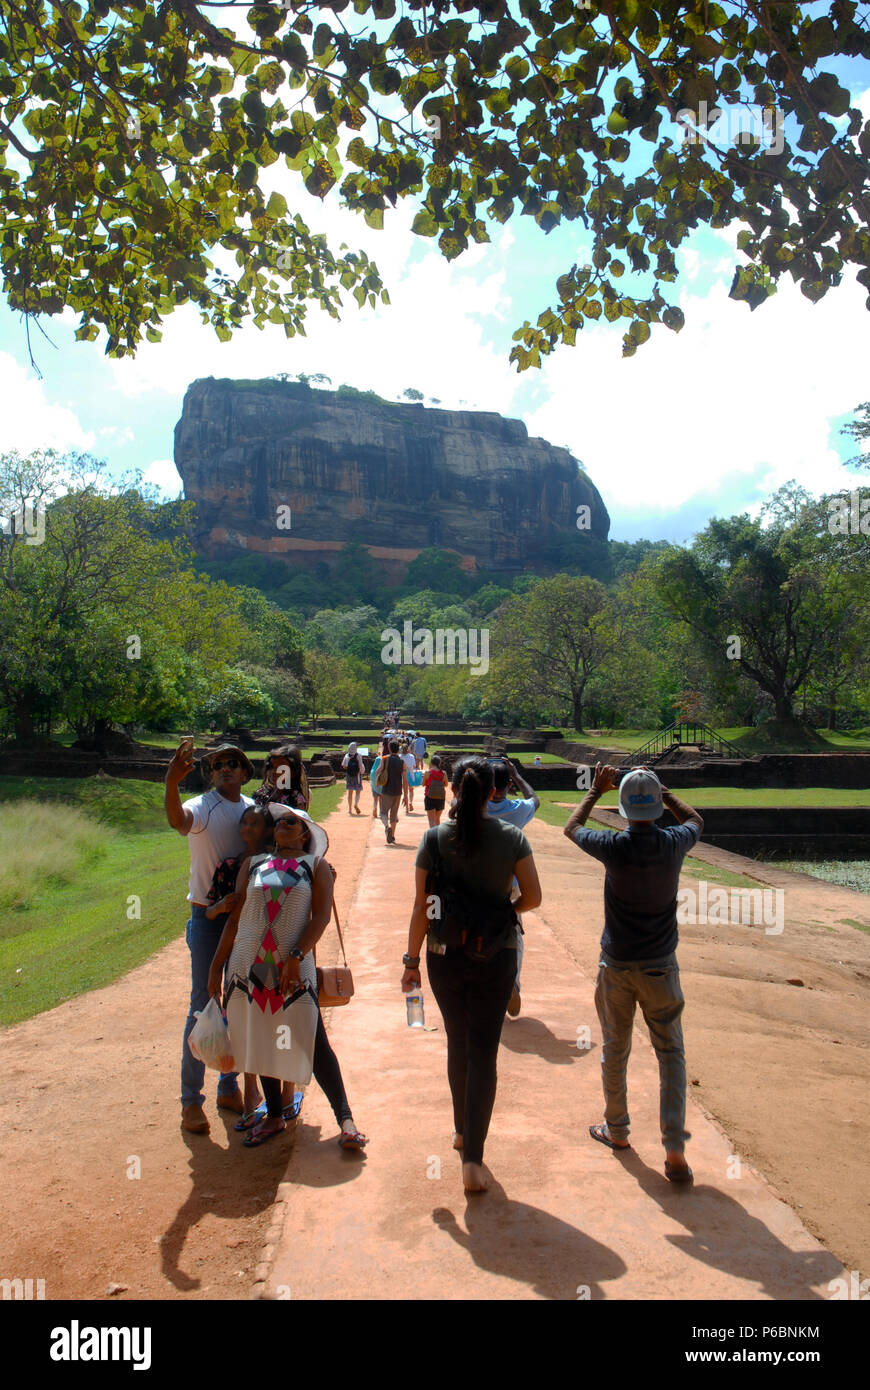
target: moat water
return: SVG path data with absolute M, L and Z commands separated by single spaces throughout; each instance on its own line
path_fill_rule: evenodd
M 806 873 L 829 882 L 866 894 L 870 894 L 870 860 L 817 860 L 791 859 L 789 860 L 777 860 L 772 866 Z

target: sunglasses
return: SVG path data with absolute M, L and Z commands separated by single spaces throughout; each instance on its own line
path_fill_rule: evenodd
M 213 761 L 211 765 L 212 771 L 216 771 L 225 768 L 236 770 L 242 766 L 241 762 L 236 757 L 232 757 L 225 760 L 219 760 Z

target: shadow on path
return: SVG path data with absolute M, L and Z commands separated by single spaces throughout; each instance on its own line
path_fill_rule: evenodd
M 216 1143 L 209 1134 L 191 1134 L 182 1130 L 182 1138 L 190 1154 L 191 1191 L 160 1240 L 162 1274 L 180 1291 L 189 1292 L 201 1287 L 202 1278 L 186 1273 L 180 1266 L 180 1260 L 189 1231 L 210 1214 L 222 1219 L 250 1218 L 267 1210 L 273 1205 L 279 1185 L 283 1180 L 295 1135 L 294 1125 L 289 1125 L 280 1137 L 255 1150 L 244 1149 L 242 1134 L 233 1132 L 232 1125 L 237 1116 L 225 1111 L 221 1115 L 229 1135 L 229 1151 Z
M 760 1293 L 776 1300 L 824 1300 L 812 1286 L 826 1283 L 842 1274 L 841 1263 L 825 1250 L 793 1251 L 774 1234 L 763 1221 L 753 1216 L 739 1201 L 717 1188 L 697 1183 L 684 1187 L 669 1183 L 663 1173 L 647 1165 L 632 1148 L 612 1155 L 635 1180 L 643 1192 L 657 1203 L 668 1218 L 684 1226 L 688 1234 L 667 1233 L 665 1239 L 693 1259 L 738 1278 L 758 1282 Z
M 582 1059 L 595 1049 L 595 1045 L 585 1049 L 577 1049 L 576 1040 L 556 1036 L 543 1021 L 529 1016 L 522 1016 L 514 1020 L 506 1018 L 501 1037 L 501 1044 L 516 1054 L 534 1053 L 549 1062 L 561 1065 L 568 1065 Z
M 433 1210 L 433 1222 L 467 1252 L 476 1265 L 498 1276 L 528 1285 L 541 1297 L 549 1300 L 604 1299 L 607 1295 L 601 1283 L 619 1278 L 627 1272 L 625 1263 L 615 1252 L 575 1227 L 546 1211 L 523 1202 L 510 1200 L 499 1183 L 493 1182 L 488 1193 L 468 1200 L 465 1215 L 467 1231 L 461 1229 L 452 1211 L 442 1207 Z

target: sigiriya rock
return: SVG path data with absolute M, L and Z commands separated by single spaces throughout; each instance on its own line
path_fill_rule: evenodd
M 547 571 L 549 546 L 582 533 L 606 541 L 610 517 L 598 492 L 569 451 L 530 437 L 524 424 L 495 413 L 454 411 L 385 402 L 371 394 L 335 392 L 281 380 L 239 381 L 211 378 L 194 381 L 188 388 L 176 429 L 174 455 L 187 498 L 196 502 L 193 544 L 206 556 L 245 550 L 285 557 L 295 565 L 332 560 L 347 541 L 360 541 L 387 571 L 399 572 L 424 548 L 434 546 L 458 552 L 468 569 Z

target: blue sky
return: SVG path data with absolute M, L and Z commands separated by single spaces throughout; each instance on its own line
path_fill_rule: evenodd
M 867 475 L 844 469 L 842 460 L 855 450 L 838 429 L 870 395 L 867 295 L 851 276 L 814 307 L 785 279 L 776 297 L 754 312 L 726 298 L 735 265 L 737 229 L 697 231 L 679 256 L 682 278 L 669 292 L 687 316 L 679 336 L 659 326 L 633 359 L 621 359 L 622 323 L 587 326 L 574 349 L 560 348 L 540 369 L 519 374 L 507 363 L 513 329 L 555 300 L 554 279 L 574 262 L 589 260 L 590 241 L 581 224 L 564 225 L 545 237 L 530 220 L 518 218 L 449 265 L 432 242 L 410 234 L 411 205 L 386 215 L 384 232 L 372 231 L 329 198 L 321 205 L 275 164 L 267 188 L 279 187 L 316 230 L 326 231 L 334 245 L 362 246 L 377 260 L 393 304 L 361 311 L 349 300 L 340 323 L 312 308 L 306 336 L 287 341 L 281 329 L 245 327 L 229 344 L 220 344 L 194 311 L 181 311 L 165 322 L 161 344 L 143 344 L 136 358 L 112 361 L 98 343 L 75 343 L 71 313 L 43 324 L 55 347 L 30 330 L 41 382 L 29 365 L 23 322 L 0 301 L 0 448 L 82 448 L 106 459 L 115 475 L 136 467 L 172 497 L 181 487 L 172 463 L 173 433 L 187 385 L 199 376 L 253 377 L 306 371 L 396 398 L 409 385 L 439 399 L 444 407 L 493 410 L 525 420 L 530 433 L 567 447 L 584 465 L 609 506 L 613 538 L 689 540 L 711 515 L 756 510 L 772 490 L 793 477 L 814 493 L 858 486 Z M 870 90 L 858 102 L 870 117 Z

